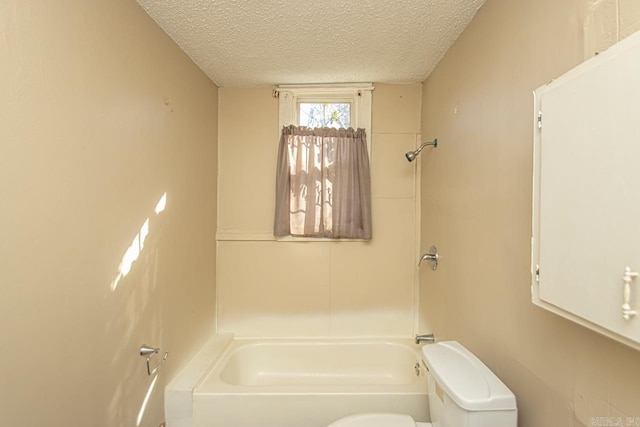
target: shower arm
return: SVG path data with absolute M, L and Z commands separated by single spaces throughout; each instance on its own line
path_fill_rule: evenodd
M 415 159 L 418 155 L 423 149 L 426 146 L 432 145 L 435 149 L 438 145 L 438 140 L 437 138 L 432 141 L 426 142 L 421 144 L 417 150 L 408 152 L 405 155 L 406 159 L 410 162 L 414 161 Z
M 432 145 L 435 148 L 437 148 L 438 142 L 437 138 L 433 141 L 425 142 L 420 145 L 420 146 L 415 152 L 416 155 L 420 153 L 424 147 Z

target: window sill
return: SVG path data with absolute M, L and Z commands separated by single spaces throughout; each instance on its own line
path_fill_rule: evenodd
M 279 242 L 368 242 L 368 240 L 362 239 L 334 239 L 330 238 L 310 237 L 302 237 L 286 236 L 284 237 L 276 237 L 275 240 Z
M 218 232 L 216 236 L 216 241 L 265 241 L 288 242 L 367 242 L 371 240 L 357 239 L 335 239 L 325 238 L 303 237 L 286 236 L 277 238 L 272 233 L 258 233 L 236 232 Z

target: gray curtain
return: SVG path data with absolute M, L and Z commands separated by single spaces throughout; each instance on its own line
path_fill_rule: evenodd
M 306 128 L 291 125 L 283 128 L 279 146 L 276 182 L 276 202 L 274 228 L 274 236 L 322 237 L 340 239 L 359 239 L 370 240 L 372 235 L 371 217 L 370 175 L 365 129 Z

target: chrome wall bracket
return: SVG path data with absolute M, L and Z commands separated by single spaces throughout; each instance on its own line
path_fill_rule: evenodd
M 155 354 L 159 353 L 160 347 L 156 348 L 143 344 L 140 348 L 139 352 L 140 356 L 147 356 L 146 363 L 147 372 L 150 377 L 155 374 L 168 357 L 169 353 L 165 352 L 163 357 L 161 361 L 151 370 L 151 359 Z

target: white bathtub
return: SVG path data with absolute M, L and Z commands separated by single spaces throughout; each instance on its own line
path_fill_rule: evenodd
M 378 411 L 407 413 L 419 421 L 428 421 L 428 402 L 426 376 L 420 362 L 420 348 L 410 340 L 384 339 L 330 340 L 262 340 L 228 339 L 225 345 L 218 345 L 217 354 L 211 356 L 211 363 L 192 389 L 192 410 L 190 420 L 182 419 L 175 422 L 169 411 L 171 405 L 167 402 L 167 427 L 324 427 L 337 419 L 354 413 Z M 171 398 L 171 383 L 167 388 L 166 399 Z M 204 355 L 199 354 L 200 365 L 204 366 Z

